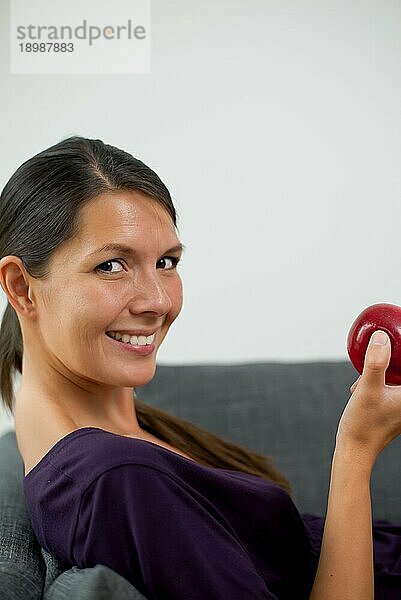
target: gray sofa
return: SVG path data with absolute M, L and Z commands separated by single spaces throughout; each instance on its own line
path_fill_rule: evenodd
M 286 475 L 293 487 L 293 498 L 300 511 L 325 515 L 331 460 L 338 421 L 350 394 L 349 388 L 358 375 L 349 362 L 272 363 L 255 362 L 238 364 L 158 365 L 154 379 L 147 385 L 135 391 L 140 399 L 191 421 L 217 434 L 275 458 L 275 464 Z M 0 436 L 0 595 L 3 600 L 27 600 L 31 599 L 62 600 L 139 600 L 145 598 L 128 581 L 104 565 L 83 569 L 63 565 L 39 546 L 32 530 L 22 490 L 23 464 L 18 450 L 14 430 Z M 373 517 L 401 523 L 401 486 L 399 480 L 401 452 L 401 439 L 397 439 L 379 455 L 372 478 Z

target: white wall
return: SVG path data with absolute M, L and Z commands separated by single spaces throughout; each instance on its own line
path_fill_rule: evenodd
M 181 269 L 184 285 L 184 307 L 158 354 L 159 363 L 232 362 L 274 360 L 298 361 L 347 359 L 346 336 L 351 323 L 363 308 L 378 301 L 401 304 L 399 226 L 400 222 L 401 160 L 401 1 L 361 0 L 325 1 L 213 0 L 152 0 L 152 73 L 139 75 L 10 75 L 8 44 L 8 3 L 1 0 L 0 175 L 1 188 L 24 160 L 62 138 L 74 134 L 96 137 L 127 150 L 154 168 L 169 187 L 178 210 L 181 240 L 188 246 Z

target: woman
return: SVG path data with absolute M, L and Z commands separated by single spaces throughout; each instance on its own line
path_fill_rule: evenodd
M 269 458 L 220 438 L 188 422 L 146 405 L 135 397 L 135 387 L 147 384 L 155 374 L 157 350 L 182 307 L 182 283 L 176 267 L 184 249 L 176 233 L 176 214 L 169 192 L 154 171 L 127 153 L 99 140 L 71 137 L 43 151 L 20 166 L 2 191 L 0 206 L 0 282 L 8 300 L 0 331 L 0 382 L 3 402 L 14 413 L 18 446 L 25 465 L 24 492 L 35 533 L 40 544 L 68 566 L 88 567 L 103 563 L 125 577 L 149 599 L 234 599 L 389 600 L 401 597 L 401 527 L 372 522 L 369 482 L 378 453 L 401 433 L 401 389 L 383 383 L 391 352 L 388 336 L 368 346 L 363 374 L 355 383 L 337 430 L 326 519 L 299 514 L 290 496 L 288 483 Z M 23 377 L 14 398 L 12 376 L 16 369 Z M 374 573 L 372 532 L 375 537 L 375 568 Z M 377 565 L 387 565 L 383 576 Z

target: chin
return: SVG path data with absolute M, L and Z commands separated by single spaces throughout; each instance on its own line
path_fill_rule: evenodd
M 143 373 L 137 373 L 131 378 L 127 378 L 126 383 L 125 382 L 121 384 L 124 387 L 141 387 L 149 383 L 153 379 L 155 374 L 156 368 L 151 369 L 153 370 L 147 370 Z

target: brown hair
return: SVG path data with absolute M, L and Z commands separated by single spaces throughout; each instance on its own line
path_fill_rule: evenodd
M 0 198 L 0 257 L 11 255 L 18 256 L 29 274 L 34 278 L 45 279 L 49 273 L 49 265 L 53 251 L 63 242 L 74 237 L 78 230 L 79 212 L 84 204 L 102 194 L 124 190 L 133 190 L 141 192 L 147 196 L 150 202 L 158 202 L 168 211 L 177 230 L 177 216 L 169 191 L 154 171 L 129 153 L 96 139 L 74 136 L 63 140 L 29 159 L 20 166 L 5 185 Z M 271 458 L 218 436 L 190 422 L 148 405 L 135 397 L 135 407 L 139 425 L 160 439 L 193 457 L 197 461 L 207 466 L 243 471 L 274 482 L 290 493 L 291 489 L 285 477 L 277 471 Z M 0 391 L 5 408 L 13 414 L 15 401 L 12 378 L 15 370 L 22 374 L 23 341 L 18 317 L 12 305 L 8 302 L 0 325 Z

